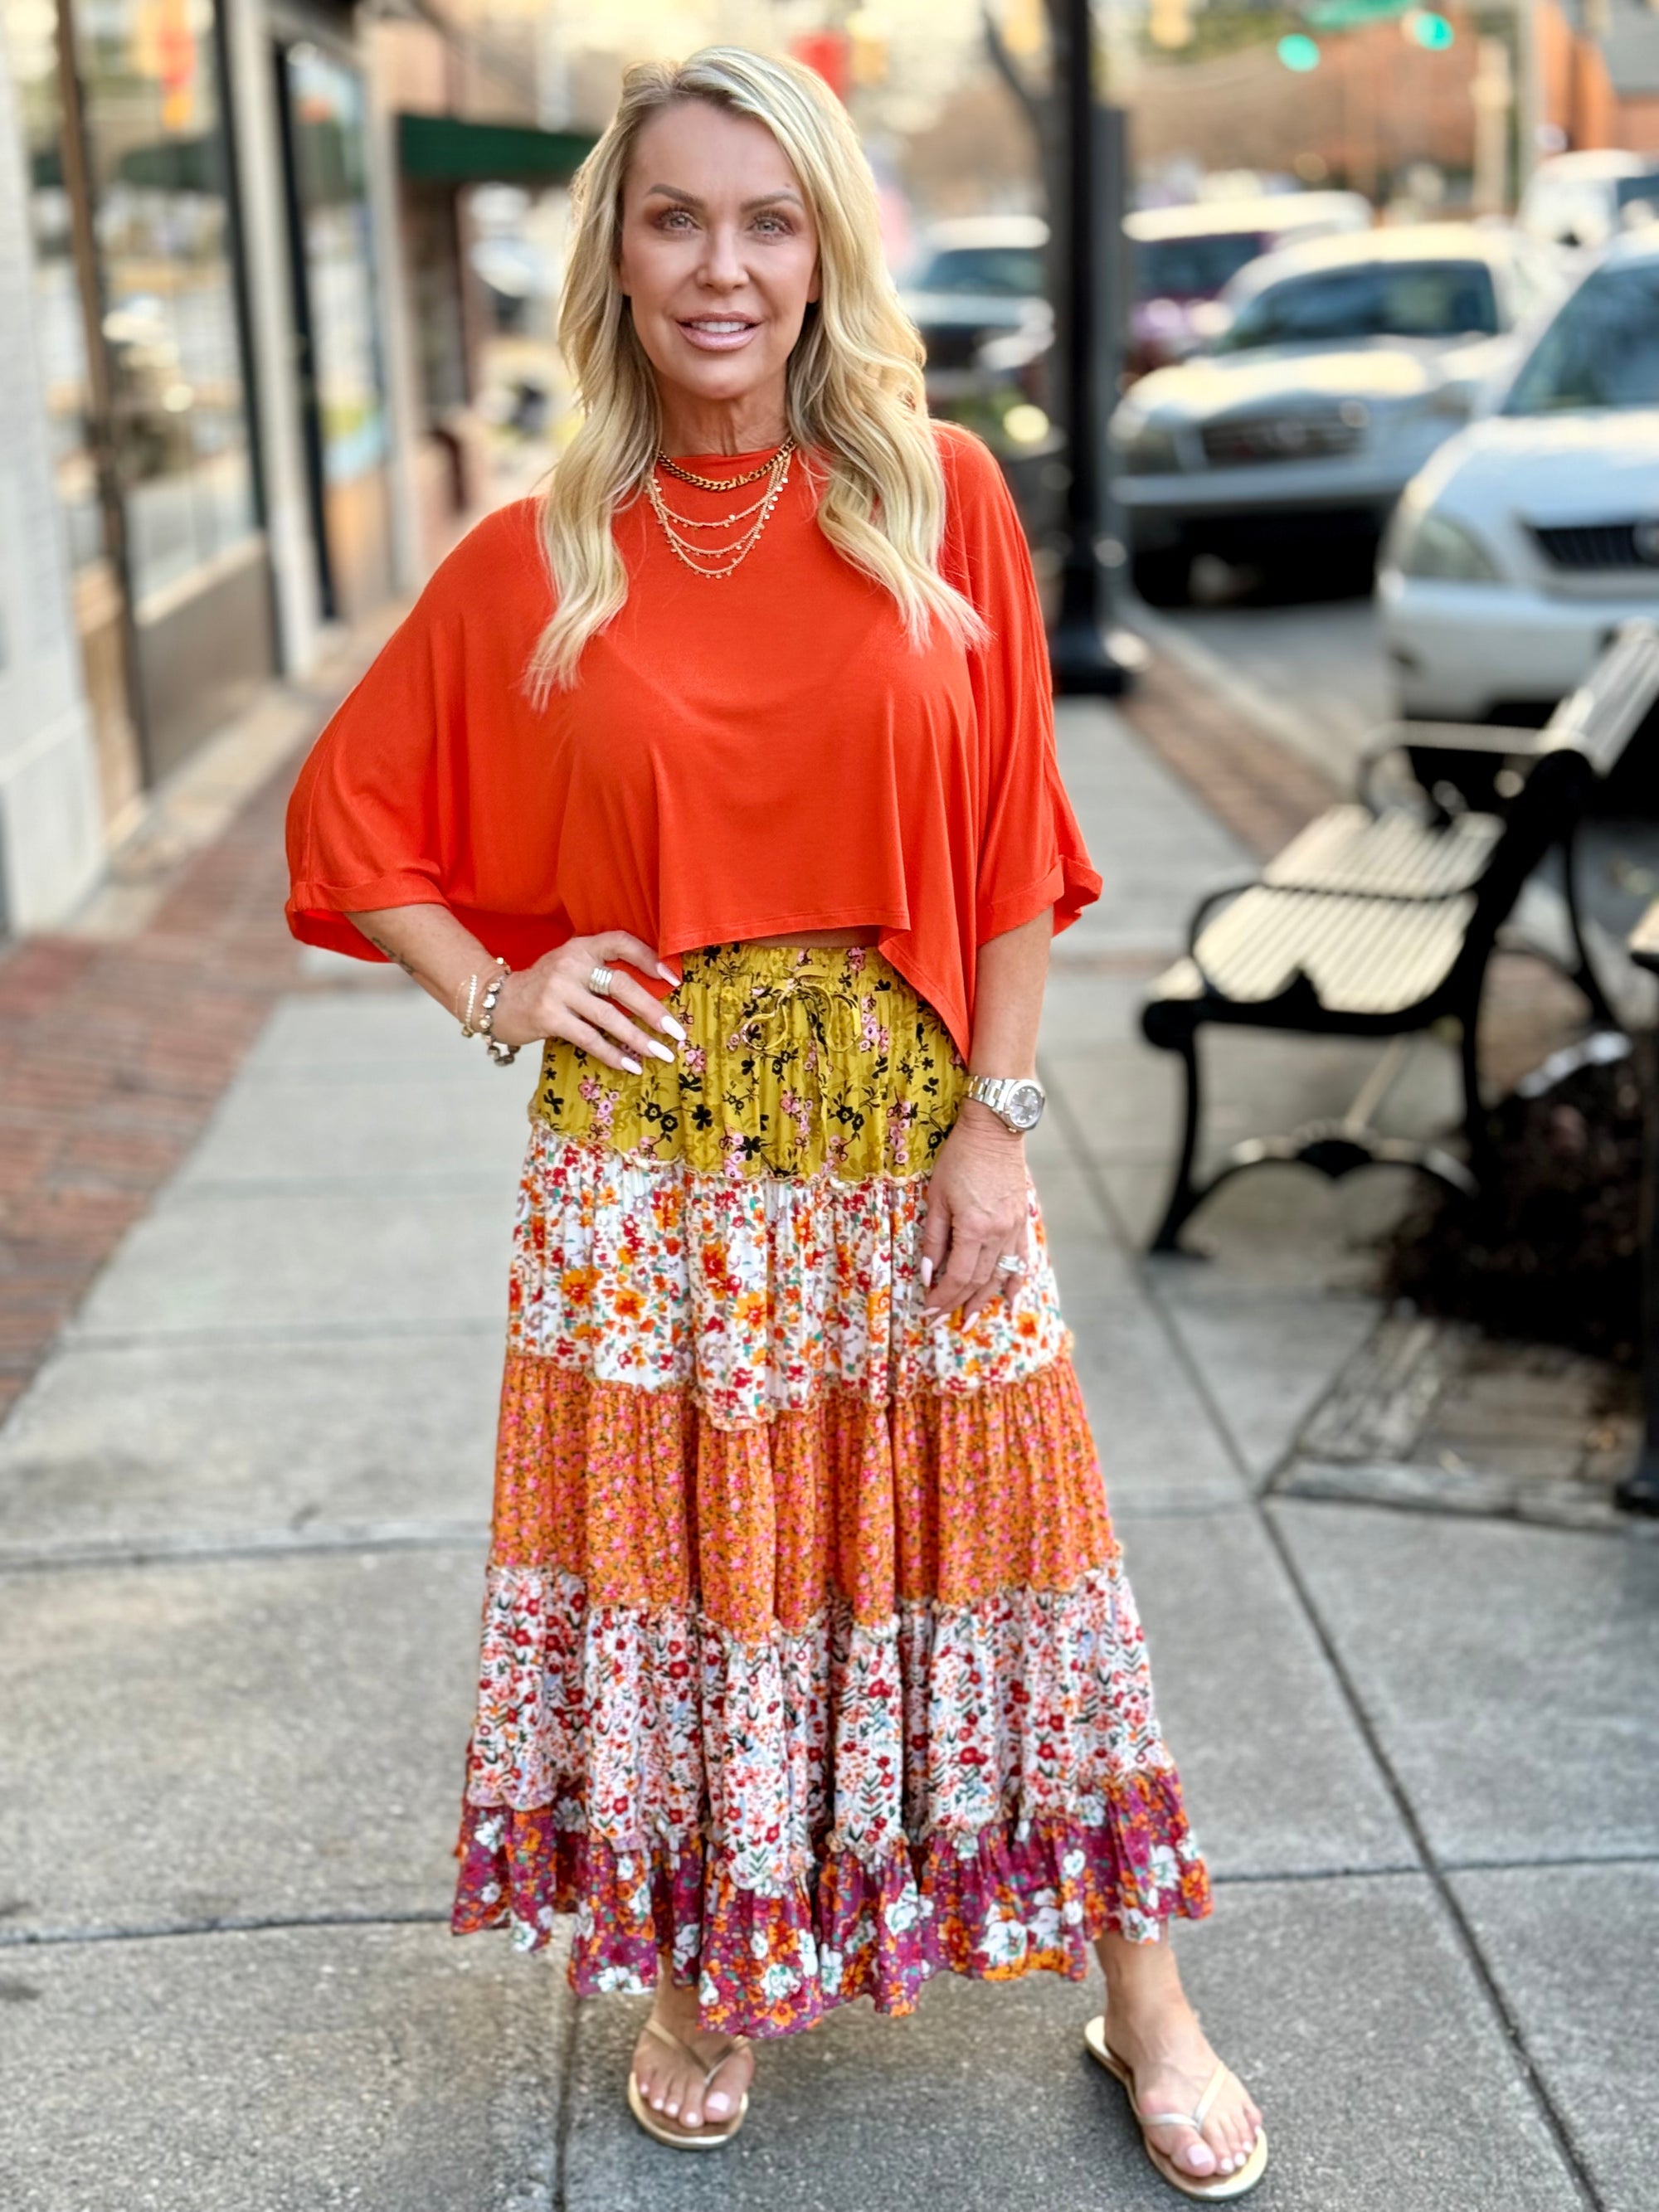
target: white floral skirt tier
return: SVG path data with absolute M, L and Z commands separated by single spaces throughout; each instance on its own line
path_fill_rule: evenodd
M 1152 1940 L 1172 1916 L 1206 1916 L 1211 1892 L 1155 1712 L 1145 1647 L 1073 1367 L 1034 1195 L 1029 1273 L 970 1322 L 923 1316 L 918 1261 L 931 1164 L 954 1119 L 967 1074 L 932 1007 L 875 951 L 726 946 L 688 955 L 672 1006 L 690 1036 L 675 1064 L 619 1075 L 560 1042 L 546 1048 L 520 1199 L 476 1723 L 468 1744 L 453 1929 L 506 1925 L 527 1950 L 574 1914 L 570 1979 L 580 1992 L 652 1988 L 661 1954 L 699 1995 L 705 2025 L 758 2037 L 801 2029 L 855 1996 L 902 2014 L 937 1970 L 994 1979 L 1044 1967 L 1078 1978 L 1100 1931 Z

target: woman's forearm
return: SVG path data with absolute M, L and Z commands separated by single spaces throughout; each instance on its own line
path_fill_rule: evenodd
M 374 946 L 397 964 L 453 1016 L 464 1012 L 470 978 L 478 976 L 480 994 L 495 966 L 495 960 L 445 906 L 433 902 L 350 914 L 346 916 Z
M 1016 928 L 987 941 L 978 948 L 975 1013 L 969 1066 L 973 1074 L 1022 1078 L 1034 1073 L 1037 1037 L 1053 931 L 1051 908 Z
M 1034 1073 L 1037 1036 L 1053 930 L 1052 908 L 1016 928 L 985 942 L 978 949 L 970 1069 L 976 1075 L 1021 1078 Z M 963 1102 L 961 1117 L 970 1127 L 1017 1146 L 1022 1141 L 988 1108 L 972 1099 Z

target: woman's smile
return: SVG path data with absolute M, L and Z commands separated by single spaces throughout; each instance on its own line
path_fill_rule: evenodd
M 728 351 L 744 346 L 751 337 L 758 325 L 756 319 L 742 317 L 711 314 L 678 319 L 678 326 L 684 337 L 691 343 L 704 350 Z

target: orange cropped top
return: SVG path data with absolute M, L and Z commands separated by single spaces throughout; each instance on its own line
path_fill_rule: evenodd
M 520 969 L 574 934 L 628 928 L 668 956 L 708 944 L 818 929 L 878 927 L 881 951 L 938 1010 L 964 1055 L 969 1051 L 977 947 L 1051 908 L 1058 930 L 1100 893 L 1056 766 L 1045 637 L 1024 538 L 1001 473 L 986 447 L 963 430 L 939 427 L 949 504 L 943 570 L 987 617 L 990 641 L 966 651 L 935 627 L 927 647 L 912 647 L 891 598 L 834 550 L 816 524 L 811 476 L 795 456 L 789 483 L 747 558 L 720 581 L 689 571 L 642 499 L 618 513 L 614 529 L 630 578 L 627 604 L 585 649 L 575 684 L 538 712 L 526 696 L 524 672 L 552 604 L 532 498 L 509 504 L 481 521 L 437 568 L 406 617 L 319 737 L 301 770 L 289 808 L 289 927 L 304 941 L 378 959 L 347 914 L 410 903 L 445 903 L 487 949 Z M 766 486 L 712 495 L 674 483 L 670 508 L 715 524 Z M 765 455 L 686 457 L 685 465 L 708 476 L 743 475 Z M 741 523 L 705 533 L 715 545 L 741 535 Z

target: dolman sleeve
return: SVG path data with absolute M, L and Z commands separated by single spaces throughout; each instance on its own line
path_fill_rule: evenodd
M 969 653 L 979 729 L 979 853 L 975 893 L 975 940 L 981 945 L 1052 908 L 1057 933 L 1100 896 L 1103 880 L 1092 866 L 1062 781 L 1056 756 L 1050 670 L 1042 617 L 1024 529 L 1000 468 L 983 442 L 956 426 L 945 426 L 939 434 L 951 509 L 947 530 L 948 570 L 987 621 L 989 640 Z
M 453 809 L 447 795 L 465 747 L 465 720 L 457 569 L 470 562 L 465 540 L 434 573 L 408 614 L 324 728 L 301 769 L 287 810 L 287 848 L 291 881 L 286 915 L 299 939 L 374 961 L 382 957 L 349 921 L 348 913 L 403 905 L 450 902 L 454 888 L 446 882 L 444 822 Z

